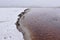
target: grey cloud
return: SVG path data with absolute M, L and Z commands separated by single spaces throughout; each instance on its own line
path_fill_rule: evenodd
M 0 7 L 60 7 L 60 0 L 0 0 Z

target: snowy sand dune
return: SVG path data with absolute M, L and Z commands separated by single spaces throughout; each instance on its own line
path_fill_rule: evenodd
M 0 8 L 0 40 L 24 40 L 21 32 L 19 32 L 16 28 L 15 22 L 17 21 L 18 16 L 17 15 L 21 13 L 25 8 Z

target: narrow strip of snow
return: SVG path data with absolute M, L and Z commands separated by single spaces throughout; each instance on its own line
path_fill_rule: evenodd
M 24 40 L 21 32 L 19 32 L 16 28 L 15 22 L 17 21 L 18 15 L 19 14 L 23 11 L 24 11 L 25 8 L 0 8 L 0 40 Z

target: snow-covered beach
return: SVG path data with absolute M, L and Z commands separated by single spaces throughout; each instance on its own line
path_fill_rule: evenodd
M 0 40 L 24 40 L 21 32 L 19 32 L 16 28 L 15 22 L 17 21 L 18 15 L 19 14 L 23 11 L 24 11 L 25 8 L 0 8 Z

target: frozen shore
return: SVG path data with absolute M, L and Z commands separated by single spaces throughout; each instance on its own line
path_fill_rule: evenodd
M 24 11 L 25 8 L 0 8 L 0 40 L 24 40 L 21 32 L 19 32 L 16 28 L 15 22 L 16 22 L 19 14 L 23 11 Z

